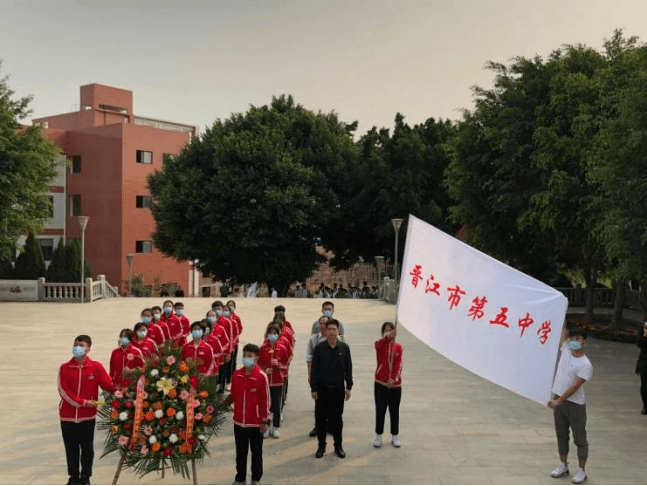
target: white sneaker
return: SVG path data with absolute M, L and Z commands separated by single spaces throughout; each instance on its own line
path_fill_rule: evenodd
M 269 438 L 270 434 L 270 430 L 269 428 L 267 429 L 266 430 L 263 435 L 264 438 Z
M 560 463 L 558 467 L 554 470 L 551 473 L 551 477 L 555 478 L 559 478 L 569 474 L 568 466 L 564 463 Z
M 401 444 L 399 439 L 397 435 L 393 435 L 392 438 L 392 445 L 397 448 L 401 447 Z
M 378 448 L 382 446 L 382 436 L 380 435 L 376 435 L 376 438 L 373 445 L 374 445 L 374 447 Z
M 272 434 L 273 438 L 278 439 L 280 436 L 279 429 L 277 428 L 275 428 Z
M 572 480 L 573 484 L 580 484 L 586 481 L 587 477 L 585 470 L 581 468 L 578 468 Z

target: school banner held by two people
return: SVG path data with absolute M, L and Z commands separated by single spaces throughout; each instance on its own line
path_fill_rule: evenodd
M 560 337 L 567 307 L 567 298 L 555 289 L 492 258 L 415 217 L 410 215 L 397 305 L 398 319 L 405 328 L 433 349 L 464 368 L 511 391 L 543 404 L 549 401 Z

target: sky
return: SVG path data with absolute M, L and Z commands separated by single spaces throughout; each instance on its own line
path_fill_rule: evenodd
M 456 0 L 400 1 L 396 0 L 176 1 L 138 1 L 0 0 L 0 76 L 10 75 L 9 84 L 18 96 L 34 95 L 30 119 L 78 110 L 80 85 L 98 83 L 134 91 L 134 114 L 193 125 L 201 131 L 215 121 L 271 102 L 273 96 L 292 94 L 296 102 L 311 110 L 337 113 L 341 122 L 359 121 L 358 135 L 374 126 L 391 128 L 398 111 L 409 124 L 422 123 L 429 118 L 458 120 L 463 109 L 473 109 L 472 86 L 491 87 L 494 75 L 483 67 L 487 61 L 509 63 L 516 57 L 546 56 L 564 44 L 583 44 L 599 49 L 616 28 L 647 43 L 647 2 L 643 0 Z

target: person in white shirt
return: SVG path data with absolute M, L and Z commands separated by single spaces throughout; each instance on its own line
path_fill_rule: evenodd
M 553 399 L 548 403 L 548 407 L 553 409 L 556 434 L 558 443 L 558 450 L 561 463 L 550 475 L 555 479 L 569 474 L 567 458 L 569 450 L 569 427 L 573 434 L 574 442 L 577 448 L 579 467 L 574 476 L 572 482 L 576 484 L 582 484 L 587 478 L 585 468 L 588 456 L 588 443 L 586 433 L 586 414 L 585 395 L 583 385 L 591 379 L 593 372 L 593 366 L 585 354 L 587 333 L 580 329 L 575 328 L 568 331 L 565 325 L 562 330 L 560 344 L 561 354 L 552 389 Z
M 322 313 L 324 317 L 332 318 L 334 313 L 334 305 L 331 301 L 327 301 L 322 304 Z M 320 324 L 318 319 L 313 322 L 311 330 L 311 335 L 318 335 L 320 332 Z M 345 333 L 343 324 L 340 320 L 336 318 L 339 323 L 339 338 L 343 341 L 345 341 L 344 337 Z

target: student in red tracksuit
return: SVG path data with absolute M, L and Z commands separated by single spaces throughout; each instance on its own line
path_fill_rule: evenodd
M 164 323 L 168 327 L 169 331 L 169 337 L 177 344 L 175 345 L 180 345 L 181 338 L 183 337 L 182 329 L 182 325 L 180 320 L 173 312 L 173 303 L 171 300 L 167 300 L 163 303 L 162 314 L 160 317 L 160 321 Z
M 232 322 L 223 316 L 223 305 L 221 301 L 216 301 L 212 303 L 212 311 L 215 315 L 217 320 L 213 327 L 212 332 L 216 331 L 220 333 L 224 331 L 224 338 L 219 334 L 219 340 L 225 349 L 225 361 L 220 369 L 218 381 L 220 389 L 223 393 L 226 389 L 226 385 L 231 382 L 231 356 L 234 346 L 232 327 Z
M 258 362 L 259 367 L 265 372 L 269 380 L 271 403 L 270 407 L 271 417 L 271 422 L 269 430 L 265 434 L 265 438 L 271 436 L 278 439 L 280 436 L 279 429 L 281 420 L 284 380 L 287 372 L 288 356 L 287 349 L 282 345 L 278 343 L 280 332 L 280 326 L 276 323 L 272 323 L 266 328 L 265 339 L 261 347 Z
M 225 350 L 215 333 L 213 332 L 211 327 L 213 324 L 207 319 L 203 319 L 202 321 L 205 327 L 205 337 L 202 337 L 205 341 L 211 348 L 213 353 L 214 359 L 213 370 L 213 374 L 219 374 L 220 366 L 224 364 L 224 360 Z M 224 329 L 222 332 L 224 333 Z
M 388 407 L 390 418 L 390 426 L 392 437 L 392 444 L 395 448 L 401 446 L 398 436 L 399 430 L 399 411 L 402 388 L 402 380 L 401 376 L 402 366 L 402 345 L 394 341 L 397 333 L 394 323 L 386 322 L 382 325 L 382 338 L 375 341 L 375 346 L 377 362 L 377 368 L 375 374 L 374 392 L 376 409 L 376 438 L 373 447 L 381 447 L 386 412 Z
M 69 361 L 61 365 L 58 376 L 58 388 L 61 399 L 59 410 L 63 440 L 65 445 L 69 479 L 68 484 L 90 484 L 94 452 L 93 444 L 97 407 L 98 391 L 99 387 L 111 393 L 115 390 L 113 383 L 103 366 L 97 361 L 91 360 L 88 356 L 92 342 L 90 337 L 86 335 L 76 336 L 72 350 L 74 357 Z
M 220 301 L 216 301 L 212 304 L 212 308 L 218 317 L 218 325 L 222 326 L 225 331 L 226 331 L 229 343 L 227 350 L 229 357 L 226 361 L 225 368 L 225 381 L 227 385 L 231 383 L 231 379 L 235 368 L 235 364 L 232 359 L 235 346 L 235 340 L 236 338 L 234 330 L 235 326 L 231 319 L 229 318 L 230 314 L 229 308 Z
M 235 336 L 234 343 L 231 360 L 232 364 L 232 371 L 235 371 L 237 362 L 239 341 L 243 330 L 242 322 L 239 316 L 235 312 L 236 306 L 234 300 L 229 300 L 226 305 L 230 313 L 229 317 L 233 324 L 233 332 Z
M 294 333 L 294 331 L 292 325 L 286 320 L 285 316 L 286 308 L 282 305 L 277 305 L 279 306 L 275 306 L 274 310 L 275 314 L 275 318 L 277 317 L 277 313 L 284 313 L 280 316 L 284 322 L 285 326 L 289 328 L 292 333 Z
M 135 325 L 134 330 L 132 345 L 141 351 L 144 358 L 150 358 L 156 350 L 156 345 L 154 341 L 147 336 L 148 332 L 148 325 L 144 322 L 140 322 Z
M 263 464 L 262 455 L 263 435 L 267 429 L 269 418 L 269 385 L 268 378 L 262 370 L 256 364 L 259 354 L 258 346 L 248 343 L 243 348 L 243 366 L 235 372 L 232 382 L 231 392 L 222 403 L 227 404 L 234 403 L 234 413 L 233 418 L 236 449 L 236 474 L 234 484 L 245 484 L 246 477 L 248 452 L 251 448 L 251 462 L 252 484 L 259 484 L 263 474 Z
M 281 331 L 280 342 L 286 346 L 289 355 L 288 364 L 284 374 L 283 400 L 282 404 L 284 407 L 287 400 L 288 388 L 289 384 L 288 375 L 289 367 L 293 357 L 296 340 L 293 332 L 290 327 L 287 326 L 284 311 L 279 310 L 275 312 L 273 322 L 278 322 L 281 327 Z M 282 305 L 275 308 L 280 308 L 285 309 Z
M 181 360 L 185 360 L 189 358 L 195 360 L 199 372 L 207 376 L 211 375 L 213 371 L 213 353 L 211 347 L 203 341 L 204 329 L 203 322 L 197 321 L 191 324 L 191 333 L 193 341 L 186 343 L 182 349 Z
M 110 376 L 115 386 L 123 380 L 123 370 L 143 367 L 144 363 L 144 357 L 142 352 L 132 344 L 133 338 L 133 331 L 127 328 L 121 330 L 118 342 L 119 346 L 113 350 L 110 361 Z
M 186 337 L 186 336 L 190 334 L 191 323 L 188 317 L 184 313 L 184 304 L 181 302 L 176 302 L 174 305 L 174 309 L 175 315 L 180 321 L 182 328 L 182 335 Z
M 148 335 L 156 344 L 156 346 L 160 347 L 164 345 L 164 342 L 170 339 L 170 333 L 168 327 L 165 323 L 161 321 L 162 311 L 159 306 L 155 306 L 151 308 L 152 314 L 152 320 L 148 328 Z

